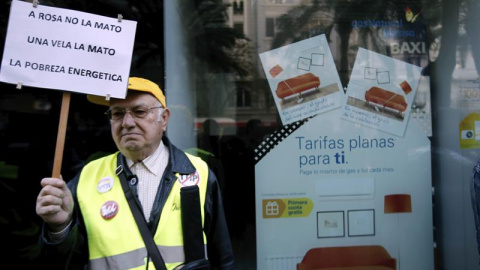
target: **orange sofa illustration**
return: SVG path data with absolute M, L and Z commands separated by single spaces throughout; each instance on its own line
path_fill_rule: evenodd
M 384 247 L 377 245 L 371 245 L 367 246 L 353 246 L 331 247 L 319 247 L 308 250 L 301 262 L 297 264 L 297 270 L 347 270 L 396 270 L 396 259 L 391 257 Z
M 314 88 L 318 89 L 320 82 L 320 78 L 312 73 L 307 73 L 291 78 L 287 79 L 278 83 L 276 91 L 275 91 L 277 96 L 282 99 L 296 94 L 301 95 L 301 93 Z
M 387 90 L 377 87 L 373 87 L 369 89 L 369 90 L 365 92 L 365 99 L 367 102 L 371 102 L 383 108 L 387 108 L 391 109 L 400 113 L 404 112 L 407 109 L 408 105 L 404 97 L 403 96 Z

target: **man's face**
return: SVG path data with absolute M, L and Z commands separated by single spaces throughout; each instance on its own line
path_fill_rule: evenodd
M 127 111 L 121 119 L 111 120 L 111 130 L 113 139 L 119 150 L 127 157 L 135 161 L 139 161 L 144 159 L 153 153 L 157 148 L 166 129 L 169 118 L 169 109 L 159 109 L 160 104 L 155 97 L 147 93 L 136 91 L 130 91 L 125 99 L 113 99 L 110 103 L 110 110 L 115 113 Z M 135 111 L 146 111 L 144 118 L 135 117 Z

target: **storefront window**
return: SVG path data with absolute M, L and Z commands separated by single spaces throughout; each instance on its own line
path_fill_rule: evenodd
M 284 0 L 144 1 L 52 1 L 40 4 L 114 17 L 121 13 L 125 19 L 138 21 L 130 74 L 150 78 L 164 89 L 172 115 L 166 135 L 180 148 L 204 158 L 220 181 L 230 235 L 238 269 L 296 269 L 298 263 L 318 267 L 375 267 L 382 256 L 386 269 L 477 269 L 479 259 L 475 202 L 476 194 L 472 185 L 472 173 L 480 152 L 480 87 L 478 71 L 480 34 L 478 30 L 480 5 L 474 1 L 412 1 Z M 40 179 L 51 174 L 62 92 L 25 86 L 19 91 L 14 85 L 2 82 L 0 86 L 0 191 L 4 202 L 0 216 L 7 259 L 23 268 L 46 264 L 38 256 L 38 238 L 42 224 L 34 208 Z M 73 93 L 70 111 L 62 172 L 63 179 L 71 179 L 87 161 L 116 150 L 102 108 L 89 103 L 83 94 Z M 11 3 L 3 3 L 0 12 L 0 52 L 4 49 Z

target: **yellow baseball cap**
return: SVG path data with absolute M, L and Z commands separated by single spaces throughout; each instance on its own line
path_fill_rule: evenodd
M 143 78 L 137 77 L 130 77 L 128 83 L 128 90 L 141 91 L 146 92 L 151 94 L 157 98 L 164 108 L 166 108 L 166 99 L 161 88 L 155 83 L 149 80 Z M 87 95 L 87 99 L 91 102 L 95 104 L 106 106 L 110 106 L 110 101 L 103 96 L 91 95 Z

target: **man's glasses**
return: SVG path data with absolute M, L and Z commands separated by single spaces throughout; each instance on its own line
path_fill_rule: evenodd
M 127 112 L 131 114 L 133 118 L 138 118 L 140 119 L 145 118 L 152 109 L 162 108 L 162 106 L 150 107 L 141 106 L 128 110 L 130 109 L 126 109 L 114 108 L 109 110 L 105 112 L 105 114 L 109 120 L 111 120 L 115 121 L 123 119 L 125 115 Z

